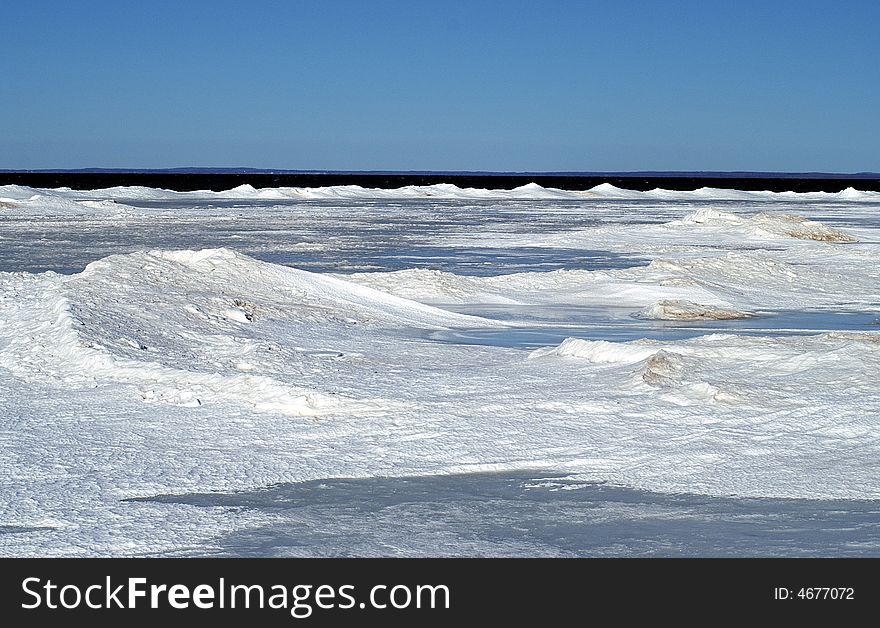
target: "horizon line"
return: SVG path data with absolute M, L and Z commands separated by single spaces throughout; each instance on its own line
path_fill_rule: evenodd
M 762 177 L 766 178 L 785 177 L 869 178 L 880 177 L 880 172 L 865 171 L 853 172 L 732 170 L 631 170 L 603 171 L 535 171 L 449 170 L 399 170 L 387 169 L 365 170 L 338 169 L 301 169 L 234 167 L 185 166 L 160 168 L 113 168 L 95 167 L 73 168 L 44 168 L 14 169 L 0 168 L 0 173 L 69 173 L 92 174 L 112 173 L 125 174 L 282 174 L 327 175 L 446 175 L 469 176 L 564 176 L 575 177 L 604 176 L 627 177 L 649 176 L 656 177 L 716 177 L 723 178 L 746 177 Z

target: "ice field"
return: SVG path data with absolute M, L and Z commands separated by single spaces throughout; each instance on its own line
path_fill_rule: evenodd
M 782 193 L 718 190 L 633 192 L 605 185 L 579 193 L 529 185 L 513 190 L 477 190 L 438 185 L 385 190 L 344 187 L 180 192 L 134 187 L 87 191 L 0 186 L 0 556 L 342 555 L 549 555 L 880 555 L 880 192 Z

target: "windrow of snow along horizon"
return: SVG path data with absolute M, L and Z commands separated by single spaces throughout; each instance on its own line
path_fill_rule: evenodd
M 270 509 L 226 508 L 153 500 L 155 496 L 260 490 L 280 484 L 339 478 L 401 478 L 489 472 L 563 477 L 586 486 L 601 483 L 658 493 L 763 499 L 880 500 L 880 325 L 880 193 L 848 189 L 836 194 L 718 190 L 632 192 L 605 184 L 581 193 L 530 185 L 510 190 L 475 190 L 446 185 L 377 190 L 354 186 L 183 192 L 135 187 L 85 190 L 0 187 L 0 555 L 205 555 L 223 549 L 223 538 L 274 524 L 280 515 Z M 529 548 L 478 546 L 461 553 L 528 554 Z M 393 547 L 359 545 L 361 553 L 392 553 Z
M 16 185 L 0 185 L 0 198 L 8 204 L 18 201 L 42 200 L 41 206 L 45 209 L 50 198 L 78 201 L 88 206 L 95 201 L 114 203 L 116 199 L 158 200 L 213 199 L 259 200 L 344 200 L 367 199 L 433 199 L 508 200 L 573 200 L 596 199 L 629 200 L 651 199 L 660 200 L 756 201 L 771 200 L 829 201 L 880 201 L 880 192 L 862 191 L 849 187 L 839 192 L 795 192 L 749 191 L 703 187 L 692 191 L 667 190 L 659 188 L 644 192 L 625 189 L 606 183 L 598 185 L 588 190 L 578 191 L 544 187 L 536 183 L 530 183 L 511 189 L 462 188 L 454 184 L 412 185 L 396 188 L 367 188 L 357 185 L 344 185 L 312 188 L 296 187 L 255 188 L 248 183 L 225 191 L 206 190 L 187 192 L 137 186 L 127 186 L 90 190 L 73 190 L 69 188 L 40 189 Z

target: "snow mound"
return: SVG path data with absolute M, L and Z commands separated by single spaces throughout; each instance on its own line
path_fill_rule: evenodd
M 387 272 L 361 273 L 338 276 L 349 281 L 404 298 L 431 303 L 465 303 L 477 301 L 482 303 L 515 304 L 519 303 L 516 298 L 502 294 L 494 287 L 490 278 L 464 276 L 432 269 L 406 269 L 406 270 Z
M 643 361 L 655 355 L 661 350 L 662 346 L 648 341 L 639 341 L 643 343 L 622 343 L 599 340 L 595 341 L 572 338 L 567 338 L 557 346 L 537 349 L 529 354 L 529 358 L 532 359 L 552 356 L 578 358 L 592 363 L 619 364 L 631 364 Z
M 678 354 L 665 350 L 661 349 L 643 361 L 642 366 L 639 370 L 639 375 L 642 381 L 648 384 L 658 386 L 667 384 L 678 376 L 683 369 L 683 364 L 682 357 Z
M 0 187 L 0 209 L 8 209 L 15 210 L 14 214 L 32 217 L 43 216 L 77 216 L 95 214 L 94 210 L 99 210 L 101 215 L 118 215 L 134 209 L 105 196 L 100 198 L 80 200 L 77 192 L 63 188 L 52 190 L 35 189 L 26 186 L 9 185 Z
M 665 298 L 682 299 L 702 304 L 711 304 L 719 308 L 745 312 L 763 309 L 800 309 L 810 307 L 827 308 L 843 302 L 861 302 L 860 308 L 876 309 L 878 286 L 870 251 L 862 252 L 851 246 L 843 250 L 835 248 L 826 255 L 821 251 L 811 251 L 809 256 L 787 255 L 769 255 L 762 251 L 734 251 L 721 255 L 671 259 L 655 259 L 647 266 L 630 271 L 646 280 L 674 289 L 678 287 L 696 286 L 704 289 L 706 297 L 681 293 Z
M 7 196 L 16 200 L 24 200 L 36 195 L 43 197 L 43 202 L 52 205 L 48 198 L 53 197 L 74 201 L 111 199 L 138 200 L 215 199 L 234 200 L 364 200 L 433 198 L 455 200 L 537 200 L 546 199 L 579 200 L 583 199 L 701 201 L 710 200 L 739 200 L 763 202 L 782 201 L 814 201 L 875 202 L 880 200 L 880 192 L 860 191 L 850 187 L 838 193 L 815 192 L 800 193 L 796 192 L 747 191 L 726 189 L 704 188 L 687 191 L 659 189 L 640 191 L 620 188 L 608 183 L 602 183 L 588 190 L 566 190 L 543 186 L 535 181 L 512 189 L 464 188 L 448 183 L 419 186 L 413 185 L 390 189 L 347 185 L 316 187 L 292 187 L 256 188 L 249 184 L 244 184 L 228 190 L 219 191 L 203 190 L 182 192 L 141 186 L 121 186 L 92 190 L 72 190 L 68 188 L 38 189 L 15 185 L 0 186 L 0 196 Z
M 135 209 L 134 207 L 118 202 L 112 199 L 103 199 L 101 200 L 82 200 L 77 202 L 84 207 L 100 210 L 112 211 L 116 213 L 121 213 L 128 212 Z
M 704 227 L 725 228 L 735 227 L 746 230 L 754 235 L 778 237 L 785 236 L 799 239 L 829 242 L 856 242 L 856 238 L 822 223 L 794 215 L 774 213 L 760 213 L 752 215 L 741 215 L 710 208 L 701 208 L 678 221 L 669 222 L 666 226 L 697 225 Z
M 323 316 L 344 315 L 364 322 L 381 320 L 385 324 L 440 329 L 448 327 L 497 325 L 481 318 L 453 313 L 329 275 L 310 272 L 256 260 L 226 248 L 215 249 L 168 251 L 161 250 L 130 256 L 115 256 L 89 265 L 83 273 L 88 274 L 104 268 L 109 264 L 121 267 L 142 261 L 149 264 L 162 265 L 168 262 L 201 275 L 210 275 L 214 281 L 221 281 L 227 292 L 232 289 L 290 296 L 298 298 L 298 305 L 324 308 Z
M 38 193 L 38 190 L 30 187 L 12 184 L 0 186 L 0 196 L 6 201 L 20 201 L 29 199 Z
M 867 375 L 880 358 L 880 333 L 833 332 L 809 336 L 792 336 L 776 338 L 713 334 L 672 342 L 645 340 L 613 342 L 568 338 L 558 345 L 535 350 L 528 357 L 561 376 L 580 375 L 585 383 L 598 376 L 617 378 L 619 390 L 626 390 L 633 395 L 643 395 L 649 405 L 661 401 L 680 406 L 719 404 L 732 408 L 752 405 L 763 408 L 777 407 L 789 412 L 793 397 L 800 400 L 810 382 L 831 380 L 852 369 L 859 375 L 847 376 L 850 388 L 828 392 L 838 403 L 847 404 L 846 394 L 861 395 L 876 387 Z M 815 412 L 808 403 L 798 401 L 803 413 Z M 633 398 L 629 404 L 638 404 Z
M 844 201 L 863 201 L 870 202 L 880 200 L 880 192 L 862 191 L 849 187 L 839 192 L 801 192 L 787 191 L 775 192 L 767 190 L 757 191 L 703 187 L 690 191 L 681 191 L 656 188 L 639 194 L 660 200 L 695 200 L 756 201 L 760 202 L 771 201 L 823 201 L 827 202 Z
M 702 380 L 702 363 L 697 359 L 662 348 L 656 353 L 640 363 L 634 378 L 634 388 L 638 389 L 645 385 L 651 390 L 660 392 L 662 398 L 675 404 L 685 406 L 697 403 L 719 403 L 735 404 L 741 401 L 741 396 L 724 390 L 721 386 Z
M 375 288 L 394 295 L 426 303 L 441 304 L 470 303 L 508 305 L 543 304 L 603 305 L 619 307 L 647 307 L 662 300 L 685 299 L 695 302 L 715 302 L 721 307 L 729 304 L 718 296 L 711 285 L 670 276 L 670 269 L 654 266 L 651 272 L 662 271 L 662 279 L 656 281 L 645 273 L 646 267 L 634 269 L 599 271 L 575 269 L 514 273 L 491 276 L 465 276 L 436 270 L 414 269 L 399 271 L 338 275 L 348 281 Z
M 256 410 L 292 415 L 306 415 L 386 411 L 400 405 L 376 399 L 357 399 L 332 387 L 322 390 L 300 384 L 301 375 L 321 363 L 346 358 L 355 343 L 370 345 L 361 330 L 378 334 L 405 327 L 443 328 L 448 325 L 479 326 L 496 324 L 479 318 L 451 313 L 337 279 L 257 261 L 224 248 L 198 251 L 159 251 L 113 256 L 91 263 L 80 275 L 21 275 L 3 289 L 0 344 L 4 364 L 18 377 L 75 389 L 122 383 L 131 385 L 141 400 L 195 407 L 219 403 L 243 404 Z
M 707 403 L 738 403 L 741 396 L 723 389 L 720 385 L 706 381 L 703 373 L 706 359 L 712 357 L 713 351 L 685 344 L 667 345 L 645 340 L 623 343 L 568 338 L 556 347 L 543 348 L 532 352 L 529 357 L 533 359 L 551 357 L 573 358 L 590 364 L 607 365 L 612 367 L 634 365 L 635 369 L 630 374 L 627 386 L 632 391 L 649 395 L 659 395 L 659 398 L 679 406 Z
M 636 316 L 643 319 L 658 320 L 696 321 L 705 320 L 730 320 L 748 318 L 755 315 L 751 312 L 729 309 L 677 299 L 659 301 L 643 309 Z
M 99 305 L 95 303 L 75 305 L 57 276 L 27 280 L 21 284 L 14 305 L 5 304 L 4 313 L 7 321 L 3 335 L 2 353 L 6 368 L 14 375 L 29 381 L 42 381 L 64 389 L 98 388 L 113 384 L 127 384 L 133 388 L 132 394 L 147 402 L 161 402 L 188 407 L 224 403 L 243 404 L 257 411 L 267 411 L 296 416 L 306 416 L 355 411 L 359 412 L 383 410 L 382 402 L 374 400 L 354 400 L 324 394 L 266 376 L 225 372 L 216 368 L 203 368 L 195 361 L 187 365 L 177 364 L 163 351 L 158 352 L 115 329 L 92 329 L 79 313 Z M 153 321 L 147 316 L 138 317 L 132 314 L 120 321 L 120 330 L 130 330 L 131 324 L 142 337 L 167 333 L 160 329 L 147 329 Z M 183 345 L 178 351 L 193 351 L 193 346 Z

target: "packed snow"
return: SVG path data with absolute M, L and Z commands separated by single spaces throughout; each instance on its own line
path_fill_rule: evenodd
M 425 477 L 484 472 L 565 476 L 568 482 L 601 483 L 658 493 L 753 498 L 880 500 L 880 400 L 875 374 L 880 370 L 880 327 L 773 332 L 741 334 L 732 325 L 743 318 L 758 326 L 786 312 L 880 316 L 880 193 L 851 191 L 807 194 L 713 190 L 632 192 L 604 185 L 582 193 L 530 185 L 511 190 L 473 190 L 441 185 L 375 191 L 358 187 L 255 189 L 247 185 L 224 192 L 179 192 L 131 187 L 88 191 L 0 186 L 0 474 L 0 555 L 167 555 L 214 552 L 224 535 L 273 524 L 276 512 L 143 499 L 164 495 L 262 490 L 277 484 L 349 478 Z M 563 305 L 569 311 L 616 311 L 642 324 L 707 326 L 692 337 L 631 338 L 573 337 L 535 350 L 437 340 L 476 329 L 502 336 L 551 317 Z

